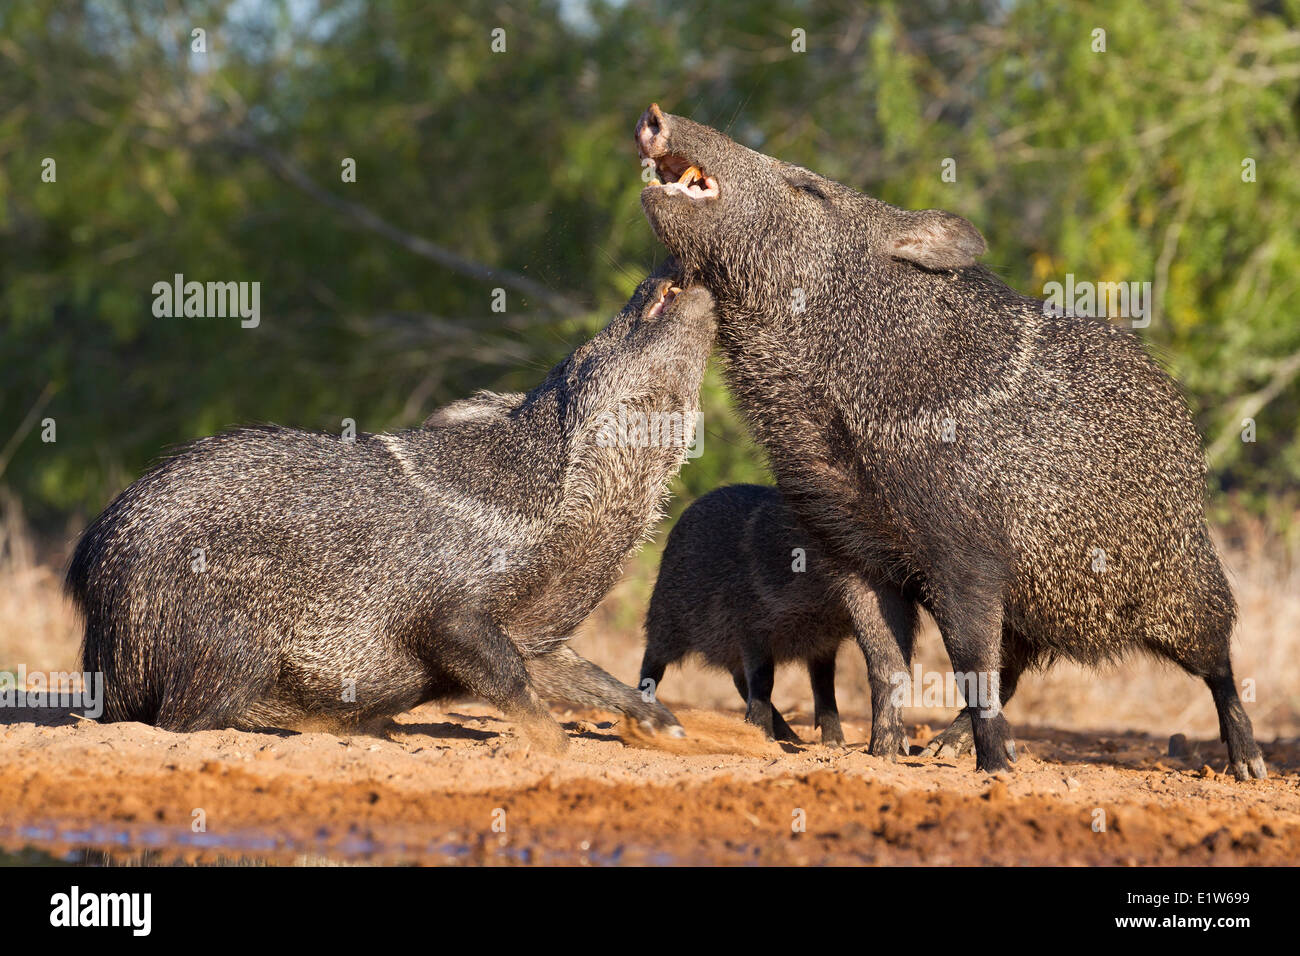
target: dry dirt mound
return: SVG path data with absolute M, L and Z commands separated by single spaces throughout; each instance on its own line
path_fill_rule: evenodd
M 1300 861 L 1300 747 L 1294 742 L 1264 745 L 1274 778 L 1240 785 L 1214 772 L 1224 761 L 1221 744 L 1196 741 L 1188 759 L 1163 757 L 1164 741 L 1143 736 L 1017 728 L 1023 756 L 1015 772 L 994 780 L 973 772 L 973 759 L 904 758 L 894 763 L 861 753 L 867 725 L 847 720 L 848 750 L 770 743 L 731 715 L 679 709 L 689 738 L 645 737 L 603 713 L 563 714 L 572 745 L 562 758 L 535 753 L 489 708 L 464 703 L 442 710 L 427 706 L 404 716 L 378 737 L 220 731 L 176 735 L 138 724 L 102 725 L 59 717 L 43 722 L 0 725 L 0 843 L 11 849 L 33 844 L 61 854 L 78 847 L 100 847 L 114 857 L 207 861 L 255 858 L 283 862 L 349 859 L 394 862 L 895 864 L 1293 864 Z M 804 739 L 816 739 L 810 726 L 794 725 Z

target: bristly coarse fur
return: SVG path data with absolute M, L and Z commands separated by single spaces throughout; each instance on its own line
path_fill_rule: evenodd
M 715 130 L 652 107 L 636 126 L 641 153 L 695 164 L 719 185 L 719 198 L 704 201 L 651 185 L 641 202 L 654 230 L 687 271 L 709 285 L 718 302 L 720 338 L 732 392 L 769 456 L 780 489 L 809 529 L 846 565 L 902 586 L 934 614 L 957 672 L 1000 675 L 1004 700 L 1024 668 L 1052 653 L 1092 664 L 1136 646 L 1170 659 L 1210 684 L 1235 774 L 1265 771 L 1233 682 L 1228 647 L 1237 609 L 1202 515 L 1206 471 L 1198 437 L 1178 389 L 1133 334 L 1092 318 L 1048 314 L 1041 301 L 1018 294 L 975 260 L 985 243 L 972 224 L 948 212 L 900 210 L 816 174 L 740 146 Z M 974 726 L 979 767 L 1004 768 L 1011 745 L 1004 717 L 999 713 Z
M 621 411 L 683 415 L 688 434 L 698 408 L 698 392 L 715 331 L 711 297 L 703 287 L 685 290 L 657 317 L 650 308 L 670 282 L 671 267 L 642 283 L 624 310 L 526 395 L 481 394 L 435 412 L 421 428 L 342 440 L 339 436 L 275 427 L 242 428 L 193 442 L 158 464 L 115 499 L 83 534 L 70 564 L 66 585 L 85 615 L 84 664 L 106 678 L 105 720 L 139 720 L 177 731 L 226 726 L 290 726 L 306 720 L 370 721 L 448 694 L 477 694 L 525 723 L 547 746 L 562 747 L 560 732 L 536 697 L 556 695 L 569 682 L 582 701 L 594 686 L 623 688 L 623 704 L 638 717 L 672 725 L 672 716 L 563 648 L 563 643 L 617 580 L 621 563 L 659 516 L 668 481 L 681 465 L 686 448 L 602 440 L 601 425 Z
M 731 485 L 713 491 L 694 502 L 678 520 L 668 538 L 646 618 L 646 648 L 641 669 L 641 688 L 658 690 L 666 667 L 696 653 L 707 665 L 728 671 L 747 706 L 747 719 L 776 739 L 799 741 L 770 700 L 775 665 L 798 659 L 808 668 L 814 702 L 814 726 L 821 728 L 823 744 L 844 742 L 833 688 L 837 653 L 842 642 L 855 637 L 870 661 L 872 643 L 893 639 L 888 614 L 904 614 L 914 621 L 915 607 L 893 588 L 873 589 L 826 558 L 775 488 L 753 485 Z M 893 675 L 882 675 L 887 685 Z

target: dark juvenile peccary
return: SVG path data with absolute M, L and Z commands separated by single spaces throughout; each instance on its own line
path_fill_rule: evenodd
M 669 534 L 646 618 L 647 644 L 641 668 L 641 688 L 658 690 L 666 667 L 691 654 L 699 654 L 707 665 L 728 671 L 747 706 L 746 720 L 764 730 L 769 738 L 801 742 L 771 702 L 775 664 L 798 660 L 807 664 L 814 698 L 814 727 L 820 727 L 823 744 L 840 745 L 844 740 L 835 699 L 836 656 L 842 642 L 855 636 L 861 645 L 890 640 L 895 627 L 909 628 L 916 609 L 891 587 L 875 592 L 858 577 L 829 567 L 776 488 L 753 485 L 723 486 L 699 499 L 684 512 Z M 885 614 L 903 614 L 903 624 L 888 625 Z
M 546 749 L 561 750 L 568 740 L 539 698 L 556 697 L 618 709 L 654 726 L 678 729 L 673 715 L 568 650 L 564 643 L 617 579 L 621 563 L 658 517 L 668 481 L 681 465 L 695 423 L 699 388 L 715 330 L 711 296 L 703 286 L 675 290 L 667 269 L 642 283 L 620 314 L 525 395 L 481 394 L 436 411 L 421 428 L 342 441 L 338 436 L 276 427 L 242 428 L 196 441 L 163 460 L 116 498 L 80 538 L 66 582 L 86 618 L 84 667 L 104 673 L 107 721 L 136 720 L 174 730 L 373 722 L 436 698 L 468 693 L 494 704 Z M 612 424 L 642 414 L 676 424 L 654 435 L 620 431 Z
M 886 578 L 920 601 L 935 616 L 956 673 L 997 682 L 1000 692 L 969 706 L 935 745 L 959 746 L 972 731 L 979 769 L 1002 770 L 1015 753 L 1002 708 L 1025 668 L 1062 655 L 1092 665 L 1140 648 L 1175 662 L 1210 686 L 1234 775 L 1264 777 L 1266 769 L 1234 684 L 1229 648 L 1237 608 L 1203 518 L 1206 464 L 1181 392 L 1132 335 L 1099 319 L 1048 313 L 1042 301 L 1019 294 L 975 261 L 986 245 L 974 225 L 948 212 L 901 210 L 804 169 L 742 147 L 715 130 L 651 107 L 636 125 L 636 143 L 669 185 L 650 184 L 642 193 L 643 209 L 660 239 L 715 296 L 728 384 L 770 458 L 779 487 L 806 527 L 846 566 Z M 903 731 L 896 709 L 874 713 L 872 753 L 894 754 Z M 882 646 L 870 670 L 891 673 L 904 666 L 911 636 L 900 635 L 900 649 Z

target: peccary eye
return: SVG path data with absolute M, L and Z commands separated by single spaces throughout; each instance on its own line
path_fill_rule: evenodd
M 798 190 L 802 191 L 824 202 L 829 202 L 829 197 L 816 183 L 806 180 L 799 180 L 793 181 L 787 180 L 791 186 Z

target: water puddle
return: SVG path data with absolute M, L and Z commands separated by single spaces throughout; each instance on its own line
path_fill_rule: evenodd
M 665 866 L 686 862 L 658 848 L 619 845 L 606 852 L 581 843 L 558 842 L 567 846 L 514 845 L 496 836 L 468 841 L 454 839 L 414 842 L 398 839 L 382 840 L 369 833 L 352 832 L 336 837 L 322 831 L 317 840 L 293 840 L 267 832 L 250 830 L 225 833 L 196 833 L 181 827 L 37 824 L 0 828 L 0 866 L 349 866 L 382 865 L 573 865 L 606 866 L 635 865 Z

